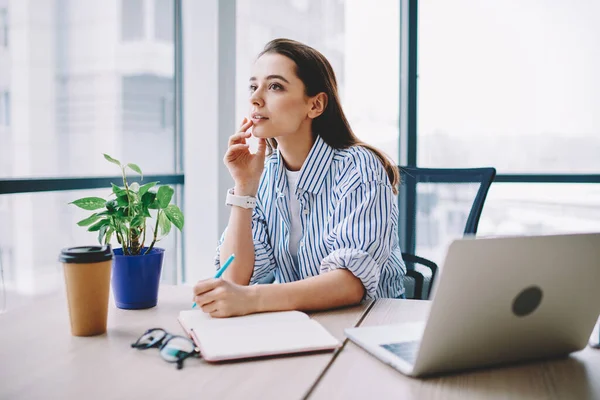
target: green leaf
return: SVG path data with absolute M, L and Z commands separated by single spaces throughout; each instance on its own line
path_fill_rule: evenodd
M 155 201 L 156 197 L 156 193 L 150 192 L 146 192 L 141 198 L 142 204 L 145 206 L 150 208 L 150 204 L 151 206 Z
M 92 232 L 99 231 L 102 227 L 108 225 L 109 223 L 110 222 L 106 219 L 102 219 L 104 220 L 101 220 L 87 229 L 89 230 L 87 231 Z
M 85 210 L 91 211 L 99 209 L 104 207 L 106 202 L 104 199 L 97 197 L 88 197 L 76 200 L 68 204 L 73 204 Z
M 126 194 L 119 196 L 116 200 L 116 205 L 120 207 L 125 207 L 129 205 L 129 199 L 127 195 L 128 194 Z
M 129 232 L 126 228 L 125 226 L 120 226 L 120 231 L 123 239 L 125 243 L 124 244 L 124 245 L 128 242 L 129 238 Z
M 134 217 L 130 224 L 130 227 L 136 227 L 143 226 L 145 221 L 143 216 L 138 215 Z
M 103 154 L 105 159 L 110 162 L 119 166 L 120 168 L 121 166 L 121 164 L 119 160 L 117 160 L 106 154 Z
M 117 196 L 120 196 L 127 192 L 122 188 L 118 186 L 111 182 L 112 188 L 113 193 Z
M 114 232 L 114 228 L 112 227 L 111 226 L 106 234 L 105 240 L 105 244 L 110 244 L 111 240 L 112 240 L 112 236 Z
M 179 208 L 179 207 L 173 204 L 167 207 L 164 211 L 167 217 L 180 231 L 183 229 L 184 223 L 184 218 L 183 214 Z
M 101 216 L 95 213 L 90 216 L 78 222 L 77 223 L 78 226 L 86 226 L 91 224 L 95 222 L 99 219 L 101 218 Z
M 129 185 L 130 192 L 131 191 L 138 193 L 140 187 L 139 184 L 140 183 L 134 182 Z
M 103 225 L 99 230 L 98 237 L 98 241 L 100 244 L 101 245 L 103 244 L 103 240 L 106 233 L 109 228 L 108 223 L 107 225 Z
M 112 200 L 106 201 L 105 205 L 108 211 L 112 213 L 117 211 L 118 204 L 116 199 Z
M 151 182 L 144 185 L 139 188 L 138 195 L 142 198 L 148 191 L 148 190 L 160 182 L 157 181 L 155 182 Z
M 142 209 L 142 215 L 143 215 L 148 218 L 151 218 L 152 217 L 147 207 L 144 206 Z
M 121 220 L 124 222 L 125 221 L 129 218 L 128 214 L 129 208 L 127 207 L 123 207 L 125 208 L 119 208 L 116 213 L 116 216 Z
M 167 217 L 165 213 L 166 212 L 159 212 L 159 215 L 158 220 L 161 233 L 162 236 L 165 236 L 170 232 L 172 224 Z
M 163 209 L 166 209 L 170 202 L 174 193 L 174 191 L 171 187 L 167 186 L 161 186 L 158 190 L 156 197 L 157 198 L 159 207 Z
M 128 167 L 137 173 L 141 176 L 143 177 L 143 174 L 140 168 L 140 167 L 135 164 L 131 163 L 128 163 L 127 166 Z

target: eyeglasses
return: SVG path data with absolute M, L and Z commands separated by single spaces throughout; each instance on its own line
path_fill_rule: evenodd
M 140 350 L 145 350 L 151 348 L 158 348 L 161 356 L 166 361 L 172 363 L 177 363 L 177 369 L 182 369 L 184 360 L 190 357 L 198 357 L 199 353 L 196 349 L 195 344 L 188 338 L 178 335 L 173 335 L 160 328 L 154 328 L 148 330 L 138 338 L 136 342 L 131 344 L 131 347 Z

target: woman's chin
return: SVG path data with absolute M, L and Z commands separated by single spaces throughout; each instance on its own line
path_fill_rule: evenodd
M 271 134 L 268 130 L 262 129 L 259 127 L 254 126 L 252 130 L 252 135 L 257 138 L 261 138 L 265 139 L 272 138 L 276 135 Z

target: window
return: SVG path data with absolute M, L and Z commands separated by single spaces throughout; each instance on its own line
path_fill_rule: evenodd
M 399 69 L 400 12 L 398 0 L 385 0 L 378 3 L 378 8 L 367 2 L 357 1 L 323 0 L 319 1 L 237 0 L 237 25 L 236 118 L 239 122 L 248 112 L 248 81 L 253 61 L 268 41 L 280 37 L 298 40 L 315 48 L 324 54 L 331 63 L 335 71 L 344 110 L 353 130 L 359 138 L 381 149 L 397 162 L 398 155 Z M 376 25 L 369 21 L 377 21 Z
M 174 87 L 172 79 L 153 75 L 123 76 L 123 89 L 122 98 L 123 110 L 122 123 L 124 135 L 131 136 L 131 140 L 135 141 L 150 134 L 155 134 L 152 138 L 153 146 L 162 151 L 167 149 L 173 154 L 174 136 L 173 106 L 172 102 L 166 100 L 174 97 Z M 168 169 L 173 162 L 172 158 L 166 157 L 163 170 Z
M 10 127 L 11 110 L 10 92 L 6 91 L 0 91 L 0 126 Z
M 461 0 L 455 1 L 432 0 L 419 2 L 418 92 L 418 165 L 422 167 L 456 167 L 495 166 L 499 173 L 593 173 L 600 170 L 600 122 L 596 115 L 600 105 L 600 28 L 596 20 L 600 12 L 600 2 L 569 2 L 550 0 L 542 2 Z
M 39 8 L 35 2 L 19 4 L 19 14 L 27 23 L 20 28 L 28 39 L 23 52 L 28 55 L 35 48 L 35 58 L 11 57 L 0 59 L 11 72 L 10 76 L 0 73 L 0 179 L 13 178 L 25 184 L 32 179 L 110 176 L 120 176 L 118 168 L 104 159 L 101 153 L 106 153 L 122 161 L 135 163 L 143 169 L 145 183 L 148 175 L 176 175 L 176 167 L 174 118 L 159 107 L 162 98 L 171 99 L 169 111 L 173 109 L 174 89 L 174 57 L 164 57 L 175 48 L 173 41 L 160 43 L 162 52 L 146 51 L 145 43 L 129 42 L 123 52 L 123 43 L 106 32 L 118 32 L 120 26 L 125 27 L 124 38 L 143 38 L 145 1 L 123 0 L 119 5 L 123 14 L 107 12 L 103 4 L 91 2 L 56 2 L 55 9 Z M 108 197 L 110 186 L 103 189 L 9 194 L 0 195 L 0 252 L 10 309 L 14 299 L 56 290 L 63 283 L 62 271 L 56 257 L 62 247 L 97 243 L 97 236 L 76 225 L 87 213 L 67 203 L 85 196 Z M 158 245 L 166 249 L 162 278 L 164 282 L 177 283 L 181 257 L 181 244 L 179 232 L 173 232 Z M 173 202 L 182 207 L 182 185 L 172 185 L 176 190 Z M 35 95 L 31 95 L 31 87 L 35 87 Z
M 0 227 L 0 253 L 4 274 L 4 279 L 7 292 L 7 308 L 11 309 L 33 295 L 37 296 L 57 291 L 62 288 L 64 278 L 61 266 L 57 260 L 61 248 L 73 246 L 98 244 L 97 234 L 75 224 L 92 213 L 67 203 L 82 197 L 95 196 L 106 198 L 110 192 L 110 188 L 104 189 L 8 195 L 2 195 L 3 201 L 8 203 L 9 213 L 0 208 L 0 216 L 2 220 Z M 166 249 L 161 281 L 169 283 L 177 282 L 177 262 L 178 252 L 177 235 L 172 233 L 155 246 Z M 113 240 L 113 247 L 120 246 Z M 147 245 L 152 241 L 147 237 Z
M 161 129 L 168 129 L 173 128 L 174 124 L 174 100 L 171 95 L 167 94 L 159 98 L 160 116 L 160 125 Z
M 541 2 L 460 0 L 454 1 L 431 0 L 419 2 L 418 41 L 418 142 L 417 166 L 446 168 L 494 166 L 501 174 L 599 174 L 600 167 L 600 120 L 596 116 L 600 103 L 600 54 L 600 30 L 596 21 L 600 6 L 598 2 L 567 3 L 559 0 Z M 491 186 L 479 224 L 478 235 L 517 235 L 599 231 L 600 227 L 600 184 L 534 183 L 495 183 Z M 418 249 L 418 253 L 441 263 L 450 240 L 463 235 L 446 235 L 440 226 L 441 244 L 430 249 Z M 445 220 L 454 227 L 464 226 L 463 217 L 449 214 Z M 453 202 L 440 200 L 439 204 L 449 206 Z
M 106 153 L 120 160 L 139 164 L 145 174 L 167 174 L 175 172 L 174 131 L 172 118 L 167 120 L 172 125 L 161 128 L 161 111 L 158 106 L 161 95 L 173 98 L 174 75 L 173 58 L 166 58 L 165 54 L 173 52 L 173 42 L 161 44 L 166 52 L 148 52 L 142 43 L 129 43 L 128 52 L 123 51 L 122 43 L 106 34 L 107 26 L 118 27 L 119 21 L 111 13 L 99 13 L 77 2 L 70 2 L 68 11 L 48 14 L 56 19 L 55 23 L 39 24 L 33 22 L 22 29 L 31 30 L 31 47 L 48 49 L 35 58 L 35 68 L 17 68 L 17 58 L 8 58 L 11 73 L 8 82 L 0 82 L 11 90 L 10 94 L 0 92 L 0 125 L 19 125 L 21 130 L 5 133 L 1 153 L 20 155 L 9 165 L 0 160 L 0 178 L 19 178 L 63 176 L 110 176 L 118 174 L 118 169 L 104 160 L 102 153 Z M 136 18 L 143 14 L 142 1 L 123 0 L 123 10 Z M 23 8 L 24 15 L 36 15 L 40 11 L 32 4 Z M 28 96 L 25 89 L 36 86 L 36 96 Z M 27 101 L 15 102 L 20 98 L 27 98 Z
M 551 234 L 600 231 L 600 185 L 592 184 L 492 183 L 481 218 L 478 231 L 478 235 L 511 235 L 534 234 Z
M 0 47 L 9 48 L 9 30 L 8 9 L 6 8 L 0 8 Z
M 157 40 L 171 42 L 173 41 L 174 19 L 174 0 L 155 0 L 154 21 L 154 38 Z
M 121 0 L 121 37 L 123 41 L 131 41 L 142 40 L 146 37 L 145 32 L 145 14 L 146 10 L 144 6 L 144 0 Z

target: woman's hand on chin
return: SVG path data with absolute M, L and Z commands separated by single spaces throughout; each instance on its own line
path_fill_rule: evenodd
M 250 153 L 249 146 L 246 141 L 252 134 L 246 131 L 253 125 L 252 120 L 244 118 L 238 131 L 229 138 L 228 147 L 223 160 L 236 184 L 235 195 L 256 195 L 260 179 L 264 166 L 266 150 L 266 143 L 265 139 L 259 138 L 258 151 L 254 154 Z

